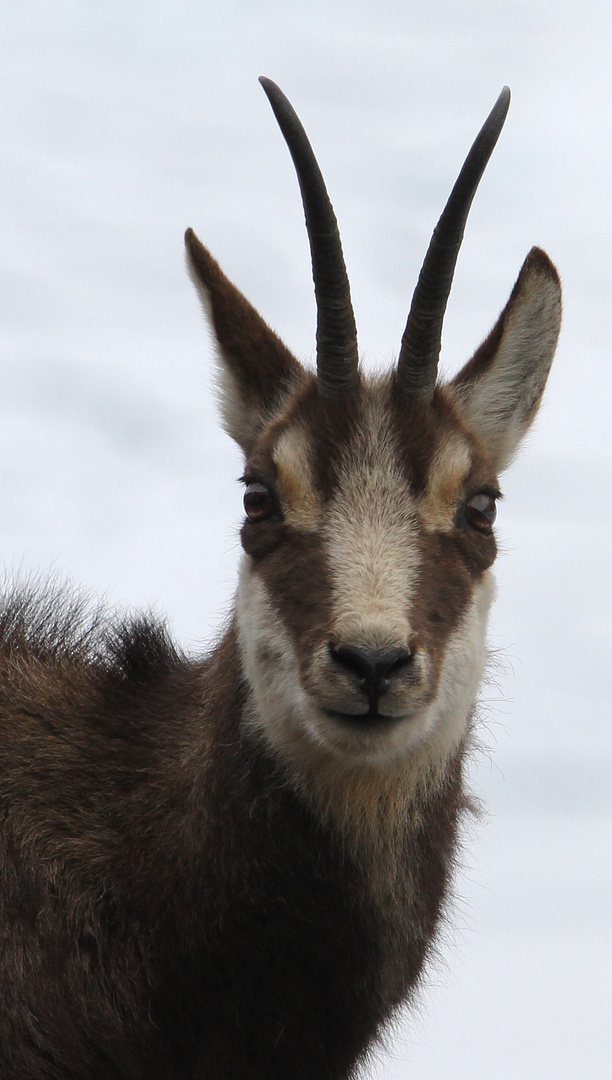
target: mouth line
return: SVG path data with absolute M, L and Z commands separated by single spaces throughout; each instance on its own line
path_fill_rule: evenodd
M 365 713 L 345 713 L 333 710 L 326 709 L 324 713 L 348 727 L 359 728 L 363 730 L 384 729 L 388 729 L 396 725 L 407 718 L 403 715 L 392 715 L 369 711 Z

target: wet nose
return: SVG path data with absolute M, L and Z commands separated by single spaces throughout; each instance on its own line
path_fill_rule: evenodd
M 357 677 L 359 688 L 368 696 L 371 711 L 376 711 L 378 698 L 389 690 L 393 676 L 411 663 L 413 654 L 405 648 L 398 647 L 382 652 L 371 652 L 359 646 L 347 645 L 334 646 L 330 644 L 330 653 L 335 663 Z

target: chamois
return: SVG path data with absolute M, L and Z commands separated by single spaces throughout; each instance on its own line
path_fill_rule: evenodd
M 452 873 L 459 825 L 470 804 L 463 776 L 475 701 L 484 669 L 498 479 L 534 418 L 553 356 L 560 323 L 560 286 L 555 269 L 541 249 L 531 249 L 498 322 L 467 365 L 446 385 L 436 381 L 442 322 L 469 207 L 506 116 L 510 91 L 503 91 L 471 149 L 435 231 L 420 274 L 397 362 L 387 376 L 366 377 L 359 369 L 355 323 L 336 219 L 311 146 L 289 102 L 274 83 L 261 79 L 298 171 L 310 243 L 317 305 L 317 373 L 305 369 L 222 272 L 191 230 L 185 234 L 189 264 L 217 337 L 223 424 L 245 452 L 243 552 L 235 609 L 219 645 L 204 659 L 184 658 L 154 620 L 87 620 L 71 597 L 15 590 L 0 610 L 0 1077 L 10 1080 L 343 1080 L 355 1072 L 400 1005 L 412 998 L 436 933 Z

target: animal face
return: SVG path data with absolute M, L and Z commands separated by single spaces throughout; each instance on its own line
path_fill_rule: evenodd
M 239 628 L 246 672 L 257 699 L 260 721 L 269 740 L 286 752 L 338 754 L 351 760 L 381 761 L 402 754 L 431 734 L 455 747 L 464 732 L 454 729 L 448 705 L 458 697 L 472 700 L 483 670 L 485 621 L 492 591 L 489 569 L 496 555 L 491 520 L 473 508 L 482 502 L 491 516 L 498 483 L 491 460 L 463 424 L 450 396 L 440 389 L 432 406 L 405 409 L 392 376 L 361 381 L 358 393 L 342 412 L 322 401 L 313 379 L 306 376 L 296 395 L 263 430 L 247 460 L 245 472 L 247 515 L 242 531 L 244 553 L 238 600 Z
M 316 377 L 306 371 L 223 273 L 190 230 L 186 236 L 190 269 L 217 338 L 224 426 L 245 451 L 245 519 L 237 615 L 243 668 L 251 691 L 251 722 L 284 757 L 372 764 L 402 758 L 420 746 L 432 749 L 428 761 L 443 764 L 463 740 L 484 664 L 486 618 L 493 591 L 490 569 L 495 557 L 493 526 L 499 479 L 536 414 L 555 349 L 560 320 L 560 288 L 556 270 L 537 247 L 529 253 L 508 302 L 491 333 L 455 379 L 445 386 L 435 384 L 442 320 L 469 205 L 503 123 L 510 95 L 504 90 L 472 148 L 434 234 L 418 282 L 396 367 L 386 377 L 367 378 L 360 372 L 354 319 L 336 221 L 315 158 L 297 117 L 279 88 L 262 80 L 298 170 L 310 239 L 318 308 Z

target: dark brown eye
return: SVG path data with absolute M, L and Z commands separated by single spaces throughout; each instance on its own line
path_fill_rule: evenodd
M 262 521 L 270 517 L 274 512 L 274 501 L 271 493 L 267 486 L 261 483 L 253 482 L 247 485 L 244 497 L 244 508 L 249 520 L 255 522 Z
M 496 501 L 494 497 L 485 493 L 481 493 L 472 497 L 469 501 L 466 508 L 466 515 L 467 523 L 475 529 L 483 533 L 490 533 L 496 518 Z

